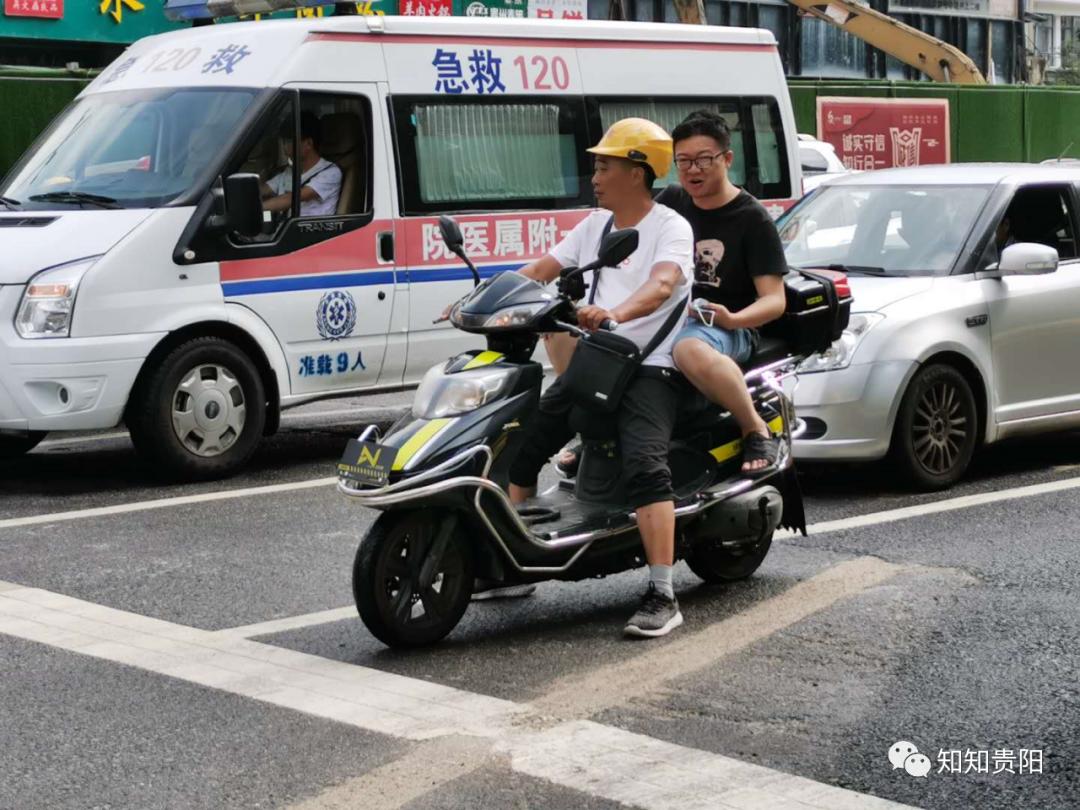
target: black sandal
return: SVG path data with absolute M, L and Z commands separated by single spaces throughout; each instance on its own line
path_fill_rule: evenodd
M 572 478 L 576 477 L 580 464 L 582 452 L 582 443 L 578 442 L 572 446 L 560 452 L 560 456 L 565 452 L 571 453 L 573 457 L 572 461 L 568 462 L 556 461 L 556 467 L 561 474 L 568 478 Z
M 743 465 L 763 460 L 767 462 L 765 467 L 741 471 L 748 474 L 758 474 L 769 471 L 777 464 L 780 446 L 777 439 L 763 436 L 759 433 L 755 432 L 743 437 Z

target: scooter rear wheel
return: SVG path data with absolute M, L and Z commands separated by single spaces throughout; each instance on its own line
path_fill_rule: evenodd
M 375 637 L 391 647 L 413 647 L 431 644 L 442 639 L 456 626 L 470 601 L 474 582 L 472 551 L 461 531 L 455 515 L 444 510 L 428 509 L 411 512 L 383 513 L 360 543 L 354 563 L 352 585 L 360 618 Z
M 765 538 L 754 544 L 731 547 L 723 547 L 719 542 L 703 538 L 696 540 L 685 559 L 693 573 L 708 583 L 717 584 L 738 581 L 750 577 L 758 568 L 764 560 L 771 546 L 772 536 L 771 531 Z

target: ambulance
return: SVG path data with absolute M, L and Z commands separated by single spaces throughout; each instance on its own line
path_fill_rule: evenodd
M 0 455 L 30 450 L 46 433 L 106 429 L 124 422 L 137 449 L 162 475 L 198 480 L 229 475 L 247 462 L 262 438 L 276 431 L 283 410 L 312 400 L 413 387 L 429 367 L 477 341 L 436 321 L 445 306 L 471 289 L 471 274 L 440 240 L 437 216 L 451 214 L 463 225 L 466 249 L 486 275 L 517 267 L 549 251 L 593 206 L 587 150 L 616 119 L 640 115 L 671 129 L 692 110 L 713 109 L 733 128 L 734 179 L 779 215 L 801 189 L 795 124 L 775 40 L 768 31 L 710 26 L 522 19 L 333 17 L 202 25 L 140 40 L 103 71 L 50 126 L 0 184 Z M 171 13 L 204 18 L 211 12 L 187 0 L 170 0 Z

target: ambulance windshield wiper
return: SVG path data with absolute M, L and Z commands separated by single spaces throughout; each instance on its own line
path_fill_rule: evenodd
M 35 202 L 52 202 L 95 205 L 102 208 L 113 209 L 119 209 L 123 207 L 114 199 L 109 197 L 81 192 L 59 191 L 33 195 L 29 199 Z
M 20 209 L 21 203 L 17 200 L 11 198 L 0 196 L 0 204 L 2 204 L 9 210 L 14 211 Z

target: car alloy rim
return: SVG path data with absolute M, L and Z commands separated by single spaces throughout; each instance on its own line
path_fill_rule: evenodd
M 913 426 L 914 451 L 921 465 L 929 472 L 939 475 L 947 473 L 952 470 L 959 459 L 968 433 L 967 427 L 968 419 L 956 387 L 946 382 L 941 382 L 932 386 L 923 393 L 916 408 Z
M 234 375 L 225 367 L 217 364 L 199 365 L 190 370 L 179 383 L 172 398 L 172 422 L 176 436 L 186 449 L 200 457 L 216 457 L 228 451 L 241 436 L 246 420 L 246 403 L 242 386 Z

